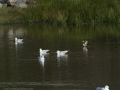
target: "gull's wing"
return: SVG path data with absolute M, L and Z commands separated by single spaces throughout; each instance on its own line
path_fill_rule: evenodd
M 44 53 L 45 51 L 45 53 L 49 51 L 50 50 L 43 50 Z
M 67 50 L 65 51 L 61 51 L 61 53 L 67 53 L 69 51 Z
M 85 44 L 88 44 L 88 41 L 86 41 Z

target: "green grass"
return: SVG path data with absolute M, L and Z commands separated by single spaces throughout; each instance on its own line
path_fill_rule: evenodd
M 120 22 L 120 5 L 119 7 L 120 1 L 116 0 L 83 0 L 39 0 L 36 6 L 33 6 L 29 8 L 23 10 L 19 13 L 22 15 L 22 20 L 28 22 L 35 22 L 33 21 L 42 22 L 47 22 L 58 23 L 65 24 L 66 22 L 75 23 L 73 24 L 80 23 L 86 23 L 103 22 L 116 23 Z
M 82 23 L 97 23 L 95 22 L 104 23 L 119 23 L 120 21 L 120 1 L 118 0 L 37 0 L 37 1 L 36 5 L 28 5 L 30 6 L 26 9 L 14 8 L 16 9 L 5 9 L 1 11 L 0 10 L 1 15 L 3 18 L 0 23 L 11 22 L 20 22 L 18 23 L 25 22 L 46 22 L 58 24 L 65 24 L 68 22 L 75 24 Z M 11 17 L 6 17 L 9 15 Z M 3 16 L 4 15 L 6 16 Z
M 1 9 L 0 12 L 0 24 L 11 23 L 18 22 L 17 19 L 18 21 L 17 17 L 20 17 L 18 15 L 12 8 L 8 7 L 8 8 Z

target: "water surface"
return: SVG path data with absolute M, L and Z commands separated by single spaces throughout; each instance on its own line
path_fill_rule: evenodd
M 15 88 L 17 89 L 40 90 L 96 90 L 97 87 L 103 87 L 108 84 L 111 90 L 120 90 L 119 86 L 120 82 L 120 54 L 119 56 L 120 50 L 120 30 L 118 25 L 81 25 L 77 27 L 71 26 L 59 27 L 50 25 L 38 24 L 32 24 L 28 25 L 23 25 L 1 26 L 0 33 L 0 86 L 1 90 L 11 90 Z M 39 48 L 46 49 L 51 49 L 46 56 L 45 54 L 45 61 L 40 61 L 39 58 L 40 54 L 39 53 Z M 70 50 L 66 55 L 61 57 L 57 57 L 56 50 Z M 14 40 L 15 36 L 19 38 L 23 38 L 24 39 L 23 43 L 17 43 L 16 45 Z M 82 47 L 82 40 L 88 40 L 88 47 Z

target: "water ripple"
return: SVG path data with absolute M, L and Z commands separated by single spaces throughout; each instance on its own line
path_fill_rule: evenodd
M 67 83 L 59 83 L 55 84 L 57 83 L 53 83 L 45 82 L 46 83 L 42 82 L 44 83 L 34 82 L 0 82 L 0 87 L 10 86 L 14 86 L 25 85 L 33 85 L 46 86 L 82 86 L 82 87 L 86 86 L 86 82 L 85 82 L 81 84 Z

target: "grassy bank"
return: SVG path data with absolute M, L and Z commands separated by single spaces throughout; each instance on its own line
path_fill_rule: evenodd
M 21 11 L 22 12 L 18 12 L 22 15 L 22 19 L 20 19 L 26 21 L 24 22 L 40 21 L 49 22 L 60 23 L 64 23 L 69 22 L 73 23 L 84 22 L 82 23 L 91 22 L 89 23 L 94 22 L 120 22 L 120 1 L 118 0 L 38 0 L 38 1 L 37 5 Z
M 11 7 L 9 7 L 2 9 L 0 7 L 0 24 L 13 23 L 18 22 L 17 16 L 18 18 L 18 13 L 14 11 Z
M 8 22 L 49 22 L 61 24 L 66 24 L 66 22 L 69 22 L 74 24 L 79 23 L 94 23 L 98 22 L 103 23 L 103 22 L 112 23 L 119 23 L 120 21 L 120 1 L 118 0 L 38 0 L 36 4 L 37 5 L 32 5 L 30 6 L 26 9 L 15 9 L 14 11 L 14 15 L 11 14 L 11 16 L 17 15 L 16 16 L 18 17 L 14 17 L 14 19 L 13 21 L 9 20 L 11 21 L 8 20 Z

